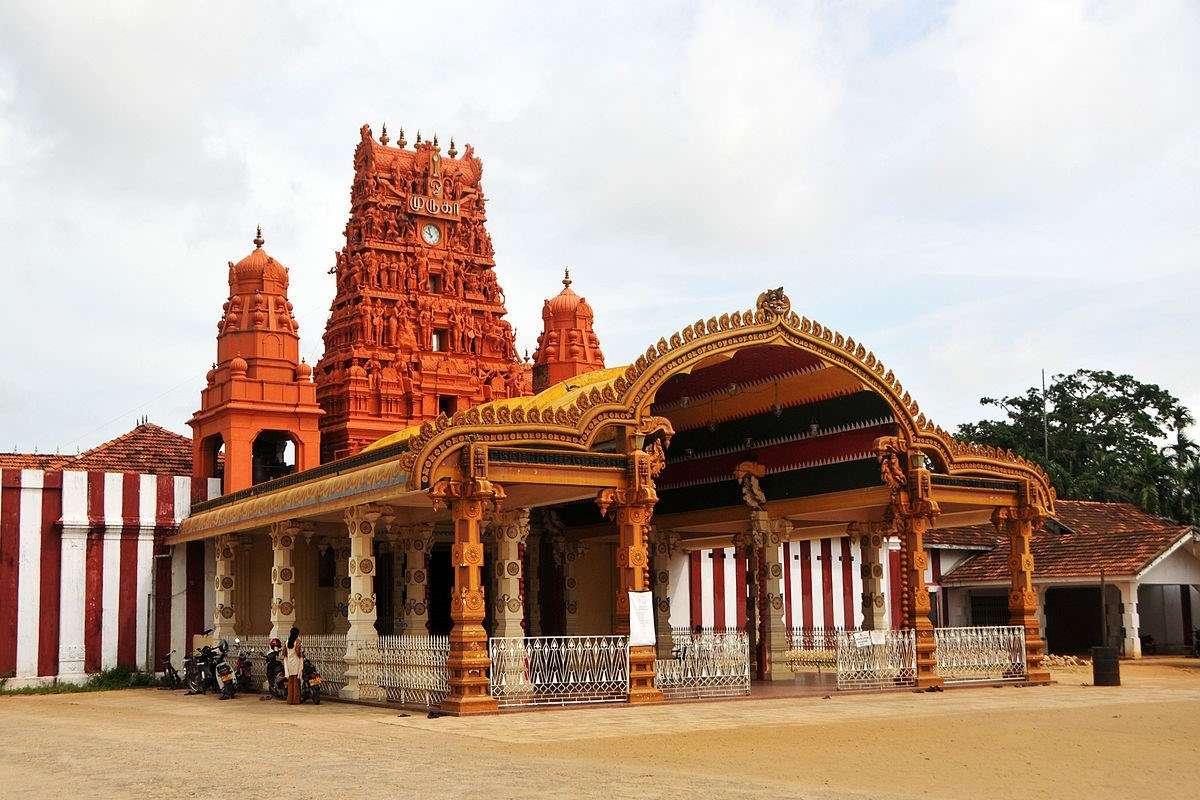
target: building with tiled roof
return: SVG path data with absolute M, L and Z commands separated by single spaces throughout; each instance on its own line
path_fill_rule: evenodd
M 1200 536 L 1195 529 L 1166 518 L 1151 515 L 1128 503 L 1058 500 L 1055 515 L 1034 536 L 1030 548 L 1036 564 L 1035 582 L 1050 651 L 1078 651 L 1102 641 L 1121 646 L 1127 655 L 1140 655 L 1144 643 L 1157 652 L 1191 648 L 1195 629 L 1200 623 Z M 992 542 L 986 551 L 967 559 L 942 576 L 940 583 L 946 593 L 950 624 L 983 624 L 991 621 L 991 613 L 1005 607 L 1009 572 L 1009 543 L 988 525 L 934 530 L 929 538 L 931 546 L 963 547 Z M 1103 604 L 1100 586 L 1105 584 Z
M 192 439 L 143 420 L 131 431 L 76 455 L 13 453 L 0 453 L 0 469 L 77 470 L 111 472 L 129 472 L 143 474 L 188 475 L 192 474 Z

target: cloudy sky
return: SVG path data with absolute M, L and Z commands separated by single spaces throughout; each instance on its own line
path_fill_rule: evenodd
M 305 356 L 315 362 L 333 286 L 328 270 L 346 220 L 353 151 L 362 122 L 472 143 L 481 157 L 499 273 L 522 349 L 535 343 L 543 298 L 557 291 L 564 264 L 597 311 L 596 325 L 610 364 L 622 363 L 689 321 L 750 305 L 761 289 L 784 285 L 796 310 L 864 341 L 893 369 L 933 418 L 948 428 L 981 415 L 979 396 L 1017 393 L 1051 373 L 1083 367 L 1117 369 L 1170 388 L 1200 414 L 1197 298 L 1200 294 L 1200 6 L 1192 2 L 736 3 L 526 3 L 513 6 L 392 2 L 358 10 L 339 3 L 205 3 L 189 14 L 155 2 L 9 3 L 0 8 L 0 312 L 6 362 L 0 374 L 0 449 L 73 452 L 123 432 L 141 415 L 184 433 L 215 350 L 215 326 L 226 291 L 226 262 L 244 256 L 261 221 L 270 253 L 290 267 Z

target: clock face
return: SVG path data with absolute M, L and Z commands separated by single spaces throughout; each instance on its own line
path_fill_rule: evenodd
M 432 245 L 436 244 L 440 241 L 441 235 L 440 229 L 436 224 L 428 223 L 422 227 L 422 236 L 425 242 Z

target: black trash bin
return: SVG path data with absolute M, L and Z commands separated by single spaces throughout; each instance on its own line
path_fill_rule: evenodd
M 1093 686 L 1120 686 L 1120 673 L 1117 647 L 1092 647 L 1091 652 L 1093 671 Z

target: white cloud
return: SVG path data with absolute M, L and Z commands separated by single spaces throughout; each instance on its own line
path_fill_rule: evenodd
M 246 254 L 255 223 L 263 223 L 270 251 L 289 266 L 307 357 L 315 359 L 333 286 L 326 273 L 346 219 L 352 150 L 362 121 L 472 142 L 484 160 L 491 229 L 512 317 L 526 345 L 537 335 L 542 298 L 555 292 L 564 263 L 596 309 L 599 334 L 613 364 L 696 318 L 748 305 L 763 287 L 785 284 L 796 308 L 863 340 L 892 366 L 935 419 L 947 426 L 978 415 L 979 395 L 1012 393 L 1036 382 L 1038 368 L 1112 367 L 1163 384 L 1200 409 L 1200 380 L 1195 371 L 1200 207 L 1200 12 L 1189 3 L 947 3 L 925 7 L 880 2 L 871 4 L 614 4 L 462 8 L 211 3 L 186 13 L 164 4 L 10 4 L 0 15 L 0 206 L 7 368 L 0 375 L 0 447 L 86 446 L 127 429 L 138 412 L 180 430 L 196 404 L 225 290 L 225 262 Z

